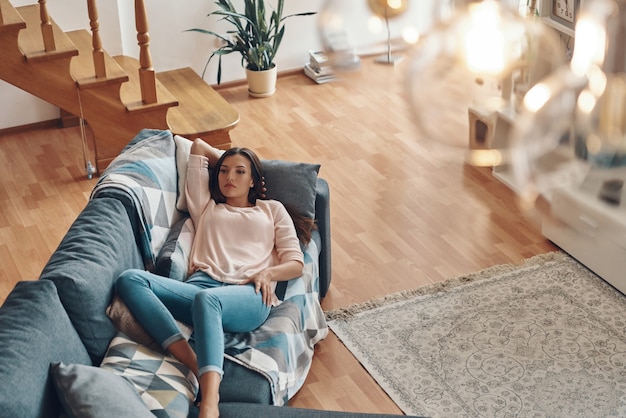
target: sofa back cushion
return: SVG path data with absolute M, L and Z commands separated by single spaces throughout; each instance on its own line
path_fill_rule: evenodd
M 59 415 L 60 405 L 48 373 L 51 362 L 62 362 L 82 364 L 91 364 L 90 358 L 77 333 L 70 321 L 58 297 L 56 287 L 49 281 L 26 281 L 17 284 L 0 309 L 0 417 L 55 417 Z
M 112 323 L 106 315 L 106 309 L 112 299 L 114 282 L 122 271 L 131 268 L 143 268 L 143 263 L 127 213 L 122 203 L 115 199 L 107 198 L 99 198 L 90 201 L 75 221 L 45 267 L 40 278 L 50 280 L 56 285 L 60 299 L 94 363 L 98 365 L 116 331 Z

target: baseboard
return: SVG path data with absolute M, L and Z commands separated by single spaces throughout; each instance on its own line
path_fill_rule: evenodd
M 0 129 L 0 136 L 4 135 L 8 135 L 36 130 L 42 129 L 57 128 L 62 127 L 61 119 L 55 119 L 43 121 L 12 127 Z
M 247 85 L 247 79 L 239 79 L 241 80 L 236 80 L 219 84 L 212 84 L 211 87 L 215 90 L 220 90 L 234 87 L 238 87 L 243 85 Z M 277 77 L 280 78 L 300 74 L 304 75 L 303 68 L 296 68 L 283 71 L 279 71 Z

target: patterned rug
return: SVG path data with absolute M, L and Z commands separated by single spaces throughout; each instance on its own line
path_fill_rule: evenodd
M 556 252 L 528 259 L 525 264 L 498 266 L 467 276 L 328 313 L 331 329 L 406 414 L 439 417 L 626 417 L 626 297 L 567 255 Z

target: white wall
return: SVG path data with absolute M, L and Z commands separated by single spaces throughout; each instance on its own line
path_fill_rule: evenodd
M 217 46 L 213 37 L 185 30 L 197 27 L 222 32 L 227 27 L 214 18 L 210 19 L 205 16 L 216 7 L 211 0 L 187 0 L 181 3 L 168 0 L 145 0 L 148 16 L 151 54 L 155 70 L 161 71 L 190 66 L 200 75 L 210 54 Z M 139 57 L 134 17 L 134 1 L 105 0 L 98 2 L 98 11 L 103 48 L 111 55 L 124 55 Z M 58 109 L 0 80 L 0 129 L 28 124 L 58 118 Z M 318 33 L 318 15 L 302 17 L 293 17 L 286 21 L 286 32 L 276 62 L 280 71 L 301 68 L 308 59 L 308 49 L 320 49 L 321 43 Z M 89 29 L 89 20 L 85 0 L 47 0 L 50 15 L 63 30 Z M 432 1 L 410 0 L 409 13 L 403 19 L 415 21 L 420 29 L 427 28 L 431 14 L 430 5 Z M 240 57 L 233 54 L 223 58 L 222 82 L 245 79 L 245 73 L 240 64 Z M 289 14 L 307 11 L 321 11 L 325 0 L 290 1 L 286 1 L 284 13 Z M 328 0 L 344 5 L 345 16 L 351 16 L 352 21 L 363 15 L 367 2 L 363 0 Z M 363 24 L 349 26 L 354 33 L 350 40 L 356 43 L 382 41 L 386 38 L 386 32 L 375 35 L 357 34 Z M 204 78 L 210 84 L 216 84 L 217 59 L 213 59 Z M 32 4 L 35 0 L 10 0 L 14 6 Z M 268 4 L 275 4 L 275 0 L 268 0 Z M 236 5 L 242 0 L 233 0 Z

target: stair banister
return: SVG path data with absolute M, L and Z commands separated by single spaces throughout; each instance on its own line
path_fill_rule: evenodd
M 52 24 L 48 13 L 46 4 L 46 0 L 38 0 L 39 6 L 40 15 L 41 23 L 41 29 L 45 52 L 55 51 L 56 47 L 54 37 Z
M 135 0 L 135 16 L 138 44 L 140 48 L 139 59 L 140 65 L 139 74 L 142 100 L 144 104 L 151 104 L 157 102 L 156 84 L 156 75 L 152 65 L 152 61 L 149 48 L 149 42 L 148 23 L 144 0 Z
M 88 6 L 88 13 L 90 21 L 90 27 L 92 32 L 93 58 L 95 74 L 96 78 L 106 78 L 105 53 L 103 49 L 99 29 L 98 12 L 96 2 L 96 0 L 88 0 L 87 4 Z

